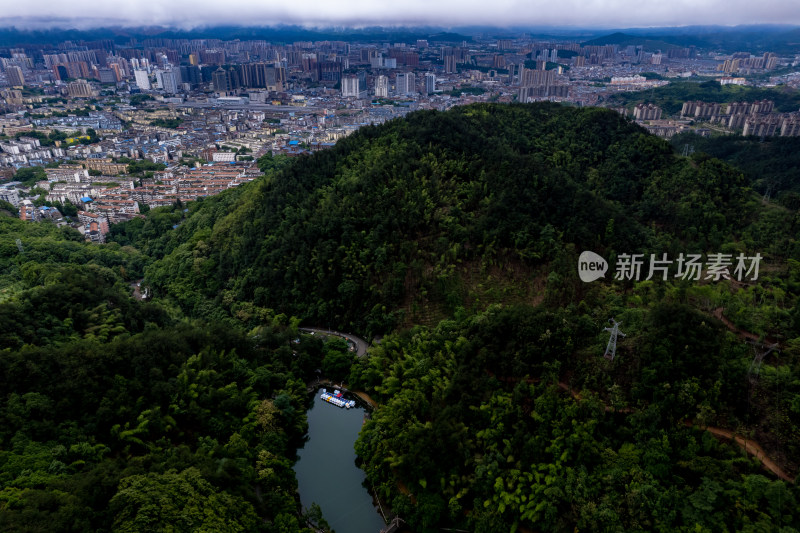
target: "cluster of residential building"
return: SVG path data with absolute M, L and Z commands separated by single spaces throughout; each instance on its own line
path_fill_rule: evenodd
M 0 164 L 12 165 L 17 162 L 24 164 L 31 160 L 47 160 L 57 157 L 64 157 L 65 153 L 63 149 L 59 148 L 42 148 L 38 138 L 22 136 L 21 137 L 9 139 L 4 142 L 0 142 Z
M 734 73 L 747 74 L 772 69 L 777 66 L 779 58 L 775 53 L 766 52 L 761 56 L 754 56 L 745 52 L 737 52 L 718 66 L 718 70 L 727 73 Z
M 103 242 L 111 224 L 129 220 L 139 214 L 143 205 L 152 208 L 172 205 L 178 202 L 187 202 L 218 194 L 223 191 L 253 180 L 262 174 L 252 162 L 214 162 L 190 167 L 174 165 L 162 171 L 152 172 L 152 177 L 145 178 L 126 175 L 124 165 L 108 162 L 88 162 L 81 164 L 71 164 L 45 170 L 47 179 L 36 183 L 31 189 L 44 191 L 43 198 L 47 204 L 72 205 L 78 209 L 78 220 L 72 220 L 73 226 L 83 231 L 92 240 Z M 54 220 L 61 224 L 67 224 L 58 209 L 46 205 L 37 207 L 31 199 L 20 197 L 14 182 L 0 187 L 0 200 L 5 200 L 18 208 L 20 219 L 32 221 Z M 116 171 L 118 175 L 89 175 L 88 165 L 111 172 Z
M 750 102 L 736 102 L 725 104 L 710 102 L 685 102 L 680 115 L 720 124 L 732 131 L 739 130 L 745 135 L 770 136 L 774 135 L 787 136 L 796 136 L 800 134 L 800 113 L 796 112 L 788 113 L 774 113 L 774 102 L 769 100 Z
M 633 110 L 633 118 L 643 123 L 648 130 L 660 136 L 669 137 L 677 133 L 691 130 L 704 135 L 710 133 L 710 127 L 720 125 L 723 133 L 738 132 L 745 136 L 751 135 L 760 136 L 800 136 L 800 112 L 778 113 L 774 111 L 774 102 L 770 100 L 759 100 L 761 101 L 724 103 L 695 101 L 684 102 L 679 117 L 667 121 L 662 120 L 662 109 L 652 104 L 637 104 Z M 695 127 L 698 122 L 707 127 Z M 622 113 L 627 113 L 626 109 L 618 109 Z

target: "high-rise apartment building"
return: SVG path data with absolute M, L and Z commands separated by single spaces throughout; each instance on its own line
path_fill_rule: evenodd
M 141 90 L 150 90 L 151 86 L 148 73 L 144 70 L 135 70 L 134 73 L 136 84 Z
M 18 66 L 14 65 L 10 65 L 6 67 L 6 74 L 10 87 L 24 87 L 24 75 L 23 70 Z
M 384 75 L 380 75 L 376 77 L 375 84 L 375 96 L 385 98 L 389 96 L 389 88 L 388 77 Z
M 323 61 L 318 63 L 317 62 L 318 76 L 319 81 L 337 82 L 341 81 L 343 66 L 341 62 L 331 61 Z
M 360 92 L 359 89 L 359 81 L 358 77 L 354 76 L 344 76 L 341 81 L 341 89 L 343 97 L 359 97 Z
M 538 70 L 526 69 L 524 67 L 520 68 L 519 79 L 520 85 L 524 87 L 549 86 L 554 84 L 555 76 L 553 70 Z
M 659 107 L 652 104 L 638 104 L 634 109 L 634 113 L 633 115 L 635 120 L 660 120 L 662 115 L 662 109 Z
M 162 88 L 165 93 L 172 94 L 176 94 L 178 91 L 178 87 L 180 82 L 179 77 L 179 72 L 172 70 L 169 70 L 161 72 Z
M 110 84 L 116 83 L 117 81 L 115 73 L 112 69 L 108 68 L 99 68 L 98 71 L 98 78 L 101 83 L 105 83 Z
M 67 92 L 70 97 L 87 98 L 94 96 L 92 89 L 90 84 L 84 80 L 78 80 L 67 84 Z
M 240 78 L 241 86 L 248 88 L 264 88 L 273 91 L 281 91 L 286 80 L 286 73 L 284 67 L 266 63 L 251 63 L 238 66 L 240 74 Z
M 213 72 L 211 82 L 212 80 L 213 91 L 220 93 L 238 91 L 242 86 L 240 79 L 239 74 L 232 65 L 227 71 L 220 67 Z
M 180 76 L 183 83 L 187 83 L 193 88 L 197 87 L 202 81 L 201 73 L 199 67 L 195 65 L 190 65 L 188 66 L 181 66 L 179 70 L 180 70 Z
M 497 41 L 497 49 L 500 50 L 508 50 L 512 49 L 513 45 L 513 41 L 510 39 L 500 39 L 498 40 Z
M 431 73 L 425 73 L 425 92 L 429 95 L 435 93 L 436 89 L 435 84 L 436 79 L 435 74 Z
M 416 94 L 416 82 L 414 73 L 408 72 L 410 73 L 400 73 L 396 75 L 395 91 L 398 96 L 410 96 Z
M 457 63 L 456 57 L 453 55 L 448 55 L 444 57 L 444 61 L 445 73 L 456 73 L 457 69 L 456 65 Z
M 126 61 L 123 58 L 118 61 L 109 63 L 109 67 L 115 74 L 116 82 L 120 82 L 124 77 L 128 77 L 130 74 L 129 68 Z

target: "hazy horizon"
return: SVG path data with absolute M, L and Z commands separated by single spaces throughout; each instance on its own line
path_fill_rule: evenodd
M 68 29 L 88 30 L 103 27 L 166 27 L 181 30 L 192 30 L 218 26 L 254 27 L 288 25 L 329 29 L 334 27 L 359 28 L 376 26 L 397 27 L 432 26 L 446 28 L 475 26 L 500 28 L 547 27 L 567 30 L 635 28 L 658 28 L 688 26 L 800 25 L 800 5 L 778 0 L 759 2 L 709 0 L 665 2 L 628 0 L 541 2 L 530 3 L 517 0 L 499 0 L 491 4 L 471 0 L 459 1 L 447 0 L 433 4 L 417 0 L 394 4 L 371 3 L 358 0 L 345 0 L 336 3 L 316 1 L 306 3 L 258 2 L 251 0 L 233 0 L 226 2 L 176 0 L 167 4 L 131 0 L 123 4 L 108 4 L 83 0 L 67 3 L 50 1 L 16 5 L 14 16 L 0 17 L 0 27 L 25 30 Z

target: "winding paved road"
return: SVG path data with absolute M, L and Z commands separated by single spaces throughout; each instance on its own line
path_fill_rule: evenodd
M 316 328 L 300 327 L 299 330 L 302 331 L 342 337 L 354 344 L 356 348 L 356 355 L 359 357 L 366 355 L 368 344 L 365 340 L 354 335 L 321 328 Z

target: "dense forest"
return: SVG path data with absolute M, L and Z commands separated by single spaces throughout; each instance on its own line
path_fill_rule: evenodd
M 223 321 L 196 321 L 159 301 L 132 300 L 129 280 L 141 275 L 145 256 L 131 247 L 87 245 L 76 232 L 0 216 L 0 374 L 0 528 L 4 531 L 266 531 L 275 532 L 308 531 L 298 503 L 292 461 L 306 431 L 305 412 L 309 405 L 305 384 L 325 360 L 341 360 L 345 353 L 310 337 L 302 345 L 290 343 L 298 335 L 296 322 L 284 316 L 262 316 L 259 327 L 246 331 Z
M 610 363 L 601 357 L 602 348 L 594 318 L 570 307 L 553 313 L 542 309 L 497 307 L 472 317 L 464 317 L 387 338 L 353 372 L 353 384 L 367 388 L 382 405 L 362 432 L 356 447 L 368 474 L 388 501 L 419 531 L 437 531 L 443 524 L 475 532 L 527 531 L 795 531 L 800 523 L 797 488 L 768 474 L 734 447 L 723 445 L 698 427 L 723 421 L 733 425 L 755 420 L 766 411 L 779 413 L 771 423 L 785 431 L 783 451 L 797 459 L 797 426 L 790 427 L 785 418 L 796 419 L 797 380 L 792 390 L 789 368 L 772 369 L 753 390 L 745 387 L 749 351 L 739 346 L 714 323 L 681 303 L 662 303 L 635 319 L 633 310 L 624 313 L 631 337 L 624 354 Z M 758 406 L 769 394 L 780 389 L 779 403 Z M 558 379 L 569 380 L 562 389 Z
M 800 468 L 800 211 L 792 201 L 764 199 L 760 171 L 698 144 L 689 158 L 611 110 L 552 105 L 480 105 L 426 112 L 357 131 L 329 150 L 293 160 L 266 155 L 257 162 L 265 177 L 214 197 L 152 211 L 113 229 L 107 246 L 87 246 L 76 232 L 0 217 L 0 388 L 0 526 L 11 531 L 159 530 L 300 531 L 316 519 L 300 510 L 292 464 L 306 432 L 307 383 L 323 372 L 369 394 L 379 403 L 355 444 L 362 466 L 381 497 L 419 533 L 451 528 L 475 531 L 792 531 L 800 529 L 800 495 L 794 481 Z M 746 280 L 614 279 L 614 267 L 603 280 L 584 284 L 576 273 L 580 251 L 593 250 L 613 263 L 626 254 L 761 254 L 760 276 Z M 382 340 L 353 365 L 344 345 L 298 334 L 300 324 L 344 329 Z M 603 358 L 612 316 L 624 331 L 614 360 Z M 145 302 L 129 297 L 139 278 L 155 297 Z M 797 183 L 775 171 L 783 192 L 795 190 Z M 785 150 L 771 152 L 769 168 L 778 169 Z M 734 434 L 750 442 L 750 454 L 731 440 Z
M 799 468 L 797 348 L 762 367 L 758 380 L 747 380 L 753 353 L 717 321 L 692 308 L 676 289 L 659 301 L 651 287 L 648 304 L 632 307 L 610 298 L 551 311 L 541 308 L 498 306 L 473 316 L 459 315 L 432 328 L 420 327 L 386 338 L 352 372 L 350 385 L 365 389 L 381 405 L 361 433 L 356 447 L 368 476 L 386 500 L 419 531 L 436 531 L 444 525 L 478 532 L 527 531 L 796 531 L 800 524 L 800 492 L 792 481 L 785 482 L 735 446 L 721 444 L 705 427 L 723 427 L 764 445 L 768 456 L 778 459 L 795 477 Z M 602 357 L 606 336 L 598 335 L 604 318 L 611 314 L 620 319 L 627 334 L 613 363 Z
M 734 135 L 703 137 L 690 133 L 682 133 L 671 138 L 669 142 L 679 150 L 701 152 L 729 163 L 741 170 L 752 188 L 765 196 L 773 198 L 788 208 L 796 211 L 800 205 L 800 180 L 797 175 L 800 170 L 800 137 L 745 137 Z

